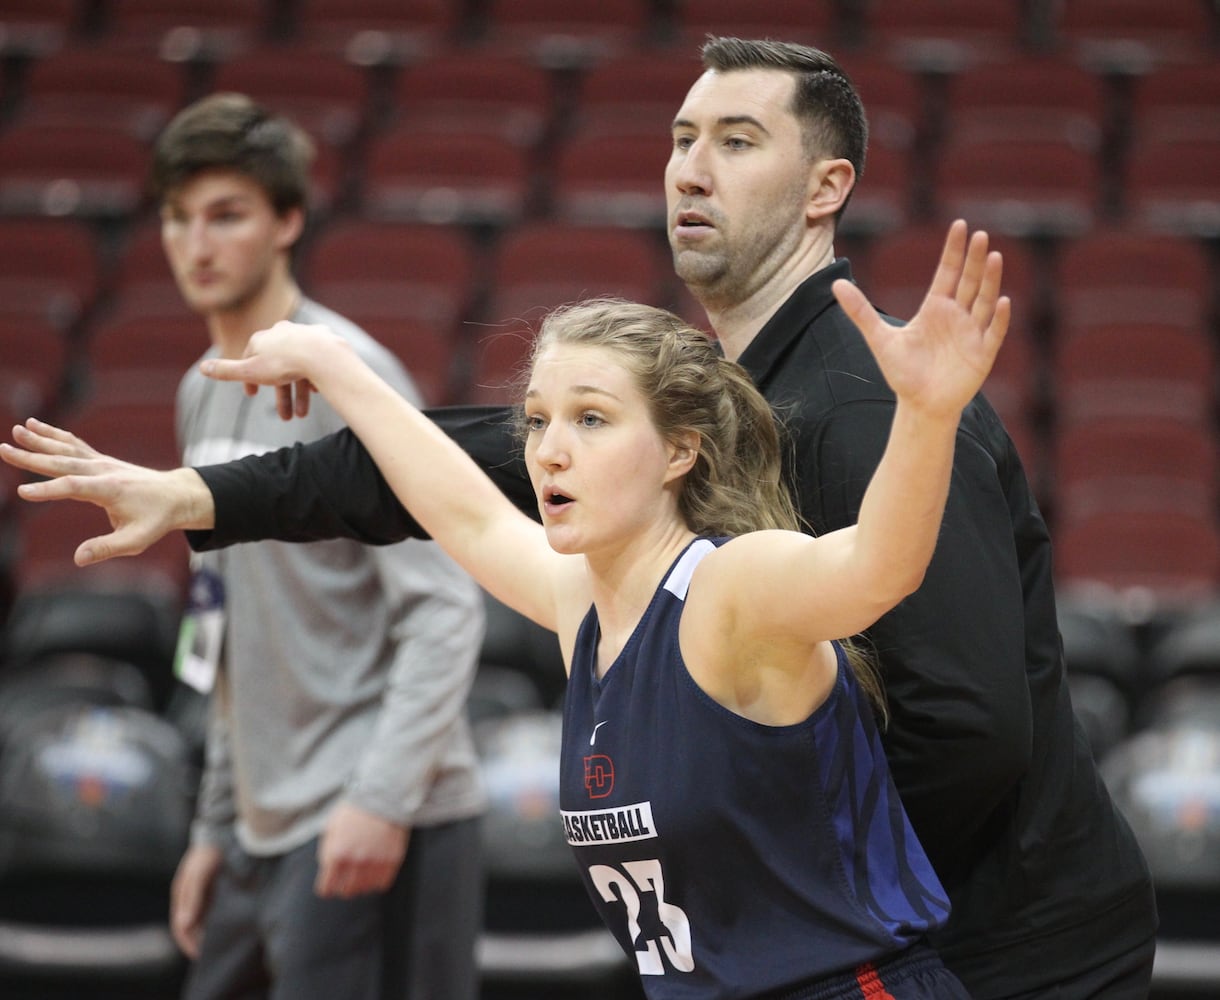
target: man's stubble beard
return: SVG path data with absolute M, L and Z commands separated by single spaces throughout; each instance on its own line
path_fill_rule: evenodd
M 732 302 L 736 283 L 727 254 L 674 248 L 673 253 L 673 264 L 675 273 L 697 300 L 705 304 L 713 303 Z

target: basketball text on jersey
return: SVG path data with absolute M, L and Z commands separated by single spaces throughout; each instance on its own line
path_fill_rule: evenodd
M 561 811 L 567 842 L 571 845 L 581 844 L 622 843 L 649 839 L 657 837 L 650 802 L 645 801 L 616 808 L 601 810 Z

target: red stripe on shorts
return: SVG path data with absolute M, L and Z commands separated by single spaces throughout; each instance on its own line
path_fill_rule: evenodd
M 856 977 L 862 996 L 868 1000 L 894 1000 L 893 995 L 889 993 L 872 963 L 867 963 L 856 968 Z

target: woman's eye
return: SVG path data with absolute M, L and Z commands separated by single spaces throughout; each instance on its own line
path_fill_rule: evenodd
M 527 416 L 525 419 L 525 424 L 527 431 L 533 432 L 534 431 L 541 430 L 544 426 L 543 418 L 539 416 Z
M 581 425 L 587 427 L 593 427 L 600 426 L 604 421 L 599 415 L 592 413 L 586 413 L 581 416 L 580 421 Z

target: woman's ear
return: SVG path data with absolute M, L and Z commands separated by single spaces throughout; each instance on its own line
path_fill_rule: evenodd
M 700 437 L 697 431 L 690 430 L 680 433 L 670 445 L 669 467 L 666 481 L 670 481 L 688 473 L 696 462 L 699 452 Z
M 853 189 L 856 179 L 856 172 L 850 161 L 844 158 L 820 159 L 814 166 L 810 181 L 810 194 L 807 206 L 808 215 L 812 219 L 836 214 L 842 207 Z

